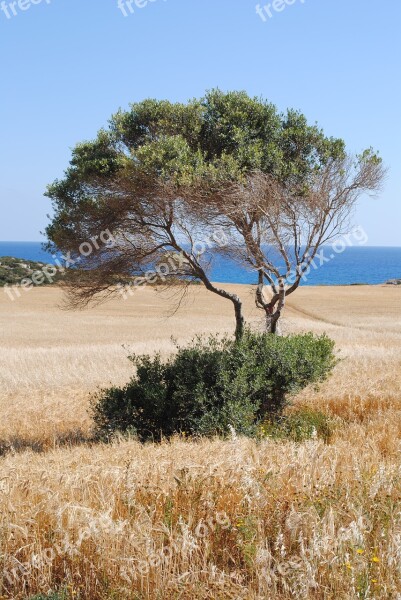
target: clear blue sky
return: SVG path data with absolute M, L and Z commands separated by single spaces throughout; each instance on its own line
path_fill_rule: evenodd
M 50 204 L 43 196 L 46 185 L 62 174 L 68 163 L 71 148 L 79 141 L 92 138 L 118 108 L 147 97 L 184 101 L 214 87 L 225 90 L 242 89 L 252 95 L 263 96 L 283 109 L 290 106 L 302 110 L 312 122 L 317 121 L 328 134 L 345 138 L 349 151 L 357 151 L 371 145 L 379 150 L 390 170 L 385 189 L 378 199 L 362 199 L 356 212 L 355 223 L 364 227 L 369 235 L 369 245 L 401 245 L 400 159 L 401 155 L 400 0 L 298 0 L 264 20 L 256 15 L 256 0 L 155 0 L 138 9 L 133 1 L 134 14 L 124 17 L 115 0 L 45 0 L 29 7 L 30 0 L 20 0 L 24 11 L 16 3 L 14 16 L 9 0 L 5 0 L 5 11 L 0 11 L 1 95 L 0 199 L 1 203 L 0 240 L 41 240 L 40 232 L 46 225 Z

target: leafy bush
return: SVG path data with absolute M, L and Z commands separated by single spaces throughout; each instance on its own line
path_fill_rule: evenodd
M 257 433 L 258 424 L 270 417 L 280 415 L 287 404 L 290 396 L 310 384 L 323 380 L 337 362 L 333 354 L 334 342 L 324 335 L 319 337 L 309 334 L 280 337 L 247 331 L 239 343 L 227 338 L 210 337 L 206 340 L 197 337 L 188 348 L 178 348 L 178 353 L 164 363 L 159 355 L 152 357 L 148 355 L 129 357 L 136 367 L 136 374 L 126 387 L 102 390 L 92 403 L 92 411 L 98 437 L 106 439 L 116 432 L 131 433 L 138 436 L 141 441 L 160 439 L 161 435 L 167 437 L 180 432 L 189 435 L 225 435 L 233 427 L 238 433 L 249 435 Z
M 306 440 L 315 438 L 324 440 L 325 443 L 330 442 L 335 428 L 335 422 L 331 417 L 319 411 L 315 411 L 310 409 L 305 409 L 286 415 L 282 415 L 275 419 L 268 420 L 261 424 L 259 430 L 260 437 L 269 437 L 275 439 L 285 439 L 296 442 L 302 442 Z
M 46 595 L 42 594 L 37 595 L 29 598 L 29 600 L 67 600 L 67 593 L 65 592 L 50 592 L 50 593 Z

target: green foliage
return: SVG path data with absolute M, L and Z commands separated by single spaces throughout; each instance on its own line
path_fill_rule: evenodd
M 324 133 L 315 125 L 309 125 L 305 116 L 292 109 L 283 114 L 279 113 L 276 106 L 260 98 L 251 98 L 244 92 L 223 92 L 219 90 L 212 90 L 199 100 L 194 100 L 185 105 L 153 100 L 148 100 L 132 105 L 127 112 L 120 111 L 111 119 L 111 131 L 117 142 L 127 147 L 140 166 L 143 153 L 150 159 L 145 147 L 152 146 L 154 163 L 160 169 L 161 162 L 166 175 L 171 157 L 165 155 L 165 147 L 168 140 L 174 145 L 178 137 L 184 151 L 177 153 L 194 177 L 202 174 L 227 179 L 237 178 L 256 169 L 283 178 L 291 176 L 303 177 L 328 159 L 341 156 L 344 151 L 344 144 L 342 140 L 325 137 Z M 173 177 L 177 175 L 176 163 L 169 174 Z
M 68 596 L 67 592 L 52 592 L 48 594 L 41 594 L 29 597 L 29 600 L 67 600 Z
M 200 152 L 193 152 L 185 139 L 181 136 L 162 136 L 158 139 L 150 142 L 137 149 L 136 154 L 136 158 L 138 162 L 138 169 L 141 169 L 145 174 L 149 174 L 159 178 L 162 180 L 167 181 L 173 177 L 182 184 L 187 184 L 191 182 L 195 173 L 203 174 L 203 160 Z
M 376 151 L 371 147 L 367 149 L 366 149 L 360 154 L 357 155 L 357 164 L 365 164 L 371 162 L 374 164 L 379 165 L 382 163 L 382 160 L 377 151 Z
M 76 232 L 82 233 L 83 222 L 94 222 L 99 228 L 104 217 L 102 210 L 107 199 L 99 191 L 99 181 L 116 180 L 121 174 L 131 178 L 136 174 L 145 174 L 186 186 L 202 177 L 206 182 L 239 180 L 252 171 L 258 170 L 286 181 L 305 183 L 312 172 L 328 160 L 344 155 L 344 141 L 327 137 L 316 125 L 309 125 L 304 115 L 292 109 L 281 115 L 274 105 L 260 98 L 251 98 L 244 92 L 225 92 L 212 90 L 199 100 L 193 100 L 185 104 L 150 99 L 131 105 L 129 110 L 116 113 L 111 119 L 108 130 L 101 129 L 95 140 L 81 143 L 76 146 L 64 178 L 56 181 L 48 187 L 47 194 L 53 201 L 54 219 L 47 229 L 48 239 L 59 248 L 69 248 Z
M 280 415 L 288 403 L 290 396 L 310 384 L 320 381 L 326 377 L 336 363 L 333 352 L 334 344 L 327 336 L 316 337 L 311 334 L 284 337 L 246 332 L 242 339 L 236 342 L 227 338 L 195 339 L 190 346 L 178 349 L 178 353 L 163 363 L 159 355 L 152 357 L 147 355 L 130 357 L 136 368 L 136 374 L 125 388 L 114 388 L 103 390 L 93 399 L 92 410 L 98 437 L 106 439 L 115 432 L 132 433 L 143 441 L 167 437 L 180 432 L 189 435 L 226 435 L 232 427 L 236 432 L 246 435 L 257 435 L 259 424 Z
M 0 257 L 0 287 L 7 285 L 17 285 L 24 279 L 30 279 L 34 273 L 40 273 L 46 265 L 44 263 L 10 257 Z M 47 285 L 58 281 L 62 278 L 62 274 L 59 270 L 51 279 L 51 281 L 43 275 L 43 283 L 40 285 Z
M 309 409 L 304 409 L 287 415 L 281 415 L 275 419 L 269 419 L 261 423 L 258 434 L 262 437 L 267 437 L 280 440 L 284 439 L 296 442 L 302 442 L 309 439 L 322 439 L 326 444 L 330 441 L 334 432 L 335 426 L 334 420 L 322 412 Z

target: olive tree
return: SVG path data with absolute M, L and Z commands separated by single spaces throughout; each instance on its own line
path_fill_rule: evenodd
M 268 228 L 273 208 L 267 205 L 267 187 L 257 203 L 252 189 L 276 184 L 283 199 L 302 197 L 301 191 L 310 188 L 313 177 L 335 161 L 345 157 L 343 140 L 328 137 L 315 125 L 310 125 L 302 114 L 293 109 L 281 114 L 274 105 L 260 98 L 251 98 L 244 92 L 224 92 L 213 90 L 199 100 L 177 103 L 149 99 L 118 111 L 111 119 L 107 128 L 100 131 L 95 140 L 78 144 L 73 150 L 70 164 L 63 178 L 50 185 L 47 192 L 53 203 L 54 215 L 46 230 L 51 250 L 69 252 L 77 261 L 66 277 L 71 306 L 81 306 L 121 292 L 121 285 L 130 285 L 133 279 L 154 271 L 173 256 L 181 258 L 175 261 L 174 278 L 185 287 L 193 280 L 200 282 L 210 291 L 228 300 L 234 308 L 237 338 L 243 333 L 244 321 L 241 299 L 235 294 L 212 283 L 209 276 L 210 256 L 222 249 L 217 245 L 205 255 L 198 252 L 197 242 L 205 237 L 210 238 L 215 230 L 236 231 L 234 238 L 246 253 L 249 266 L 255 270 L 259 282 L 258 303 L 265 310 L 266 306 L 261 289 L 262 280 L 269 282 L 274 272 L 266 258 L 260 255 L 263 243 L 271 241 L 274 232 Z M 219 198 L 249 197 L 253 203 L 247 216 L 251 221 L 252 238 L 257 242 L 258 250 L 238 219 L 239 211 L 216 211 L 216 188 Z M 89 256 L 79 256 L 79 246 L 106 229 L 112 233 L 115 244 L 95 247 Z M 277 235 L 283 232 L 284 210 Z M 202 195 L 203 211 L 199 210 L 199 199 Z M 277 196 L 276 213 L 281 202 Z M 199 195 L 200 183 L 204 193 Z

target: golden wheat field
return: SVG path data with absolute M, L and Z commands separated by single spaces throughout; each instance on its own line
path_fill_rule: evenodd
M 181 438 L 155 445 L 117 439 L 110 445 L 87 445 L 92 425 L 87 411 L 90 395 L 99 387 L 126 382 L 133 372 L 127 357 L 130 352 L 172 352 L 171 335 L 182 343 L 198 333 L 233 331 L 233 317 L 230 304 L 194 286 L 181 309 L 172 316 L 169 296 L 148 288 L 140 289 L 127 301 L 116 299 L 87 311 L 75 313 L 60 310 L 62 295 L 58 288 L 35 289 L 13 302 L 0 294 L 0 538 L 1 576 L 0 599 L 102 600 L 189 599 L 401 599 L 401 289 L 388 286 L 357 287 L 303 287 L 289 299 L 284 322 L 285 332 L 306 331 L 325 332 L 336 341 L 341 360 L 329 380 L 316 389 L 307 389 L 294 399 L 293 412 L 307 405 L 330 415 L 336 427 L 328 444 L 317 438 L 302 442 L 244 439 L 189 441 Z M 226 286 L 237 290 L 245 302 L 248 322 L 262 328 L 262 318 L 254 306 L 251 287 Z

